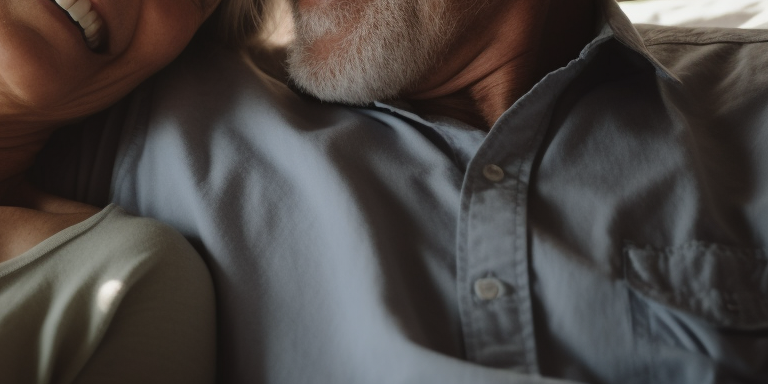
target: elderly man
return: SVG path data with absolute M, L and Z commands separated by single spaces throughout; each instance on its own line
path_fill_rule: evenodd
M 294 85 L 319 99 L 361 107 L 322 104 L 296 93 L 233 55 L 191 54 L 106 119 L 121 133 L 110 197 L 130 211 L 166 220 L 188 236 L 206 257 L 218 291 L 221 383 L 559 383 L 768 383 L 768 93 L 768 31 L 633 27 L 613 0 L 296 0 L 294 6 L 297 39 L 287 58 Z

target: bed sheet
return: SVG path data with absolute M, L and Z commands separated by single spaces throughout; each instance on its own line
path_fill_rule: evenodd
M 699 27 L 709 26 L 713 27 L 756 28 L 768 29 L 768 0 L 641 0 L 621 2 L 620 6 L 634 23 Z

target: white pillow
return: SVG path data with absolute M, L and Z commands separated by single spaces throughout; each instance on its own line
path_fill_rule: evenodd
M 636 1 L 621 2 L 620 6 L 634 23 L 639 23 L 665 25 L 676 25 L 697 27 L 704 26 L 741 28 L 768 28 L 768 0 L 642 0 Z

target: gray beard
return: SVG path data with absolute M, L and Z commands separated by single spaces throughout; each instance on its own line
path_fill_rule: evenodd
M 299 13 L 294 9 L 296 39 L 288 51 L 288 71 L 294 83 L 302 90 L 322 100 L 357 105 L 363 105 L 378 100 L 392 99 L 413 88 L 437 63 L 455 29 L 449 18 L 445 1 L 415 0 L 375 0 L 359 3 L 341 0 L 328 6 Z M 313 47 L 319 40 L 329 36 L 341 38 L 333 51 L 320 58 L 312 54 Z M 335 35 L 336 31 L 343 31 L 344 35 Z

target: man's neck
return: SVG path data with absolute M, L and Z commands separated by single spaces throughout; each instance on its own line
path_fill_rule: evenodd
M 405 97 L 419 113 L 452 117 L 479 128 L 489 130 L 503 113 L 548 73 L 563 66 L 576 57 L 583 48 L 593 37 L 595 26 L 595 0 L 518 0 L 499 2 L 497 6 L 489 7 L 466 30 L 451 48 L 437 70 L 410 94 Z

